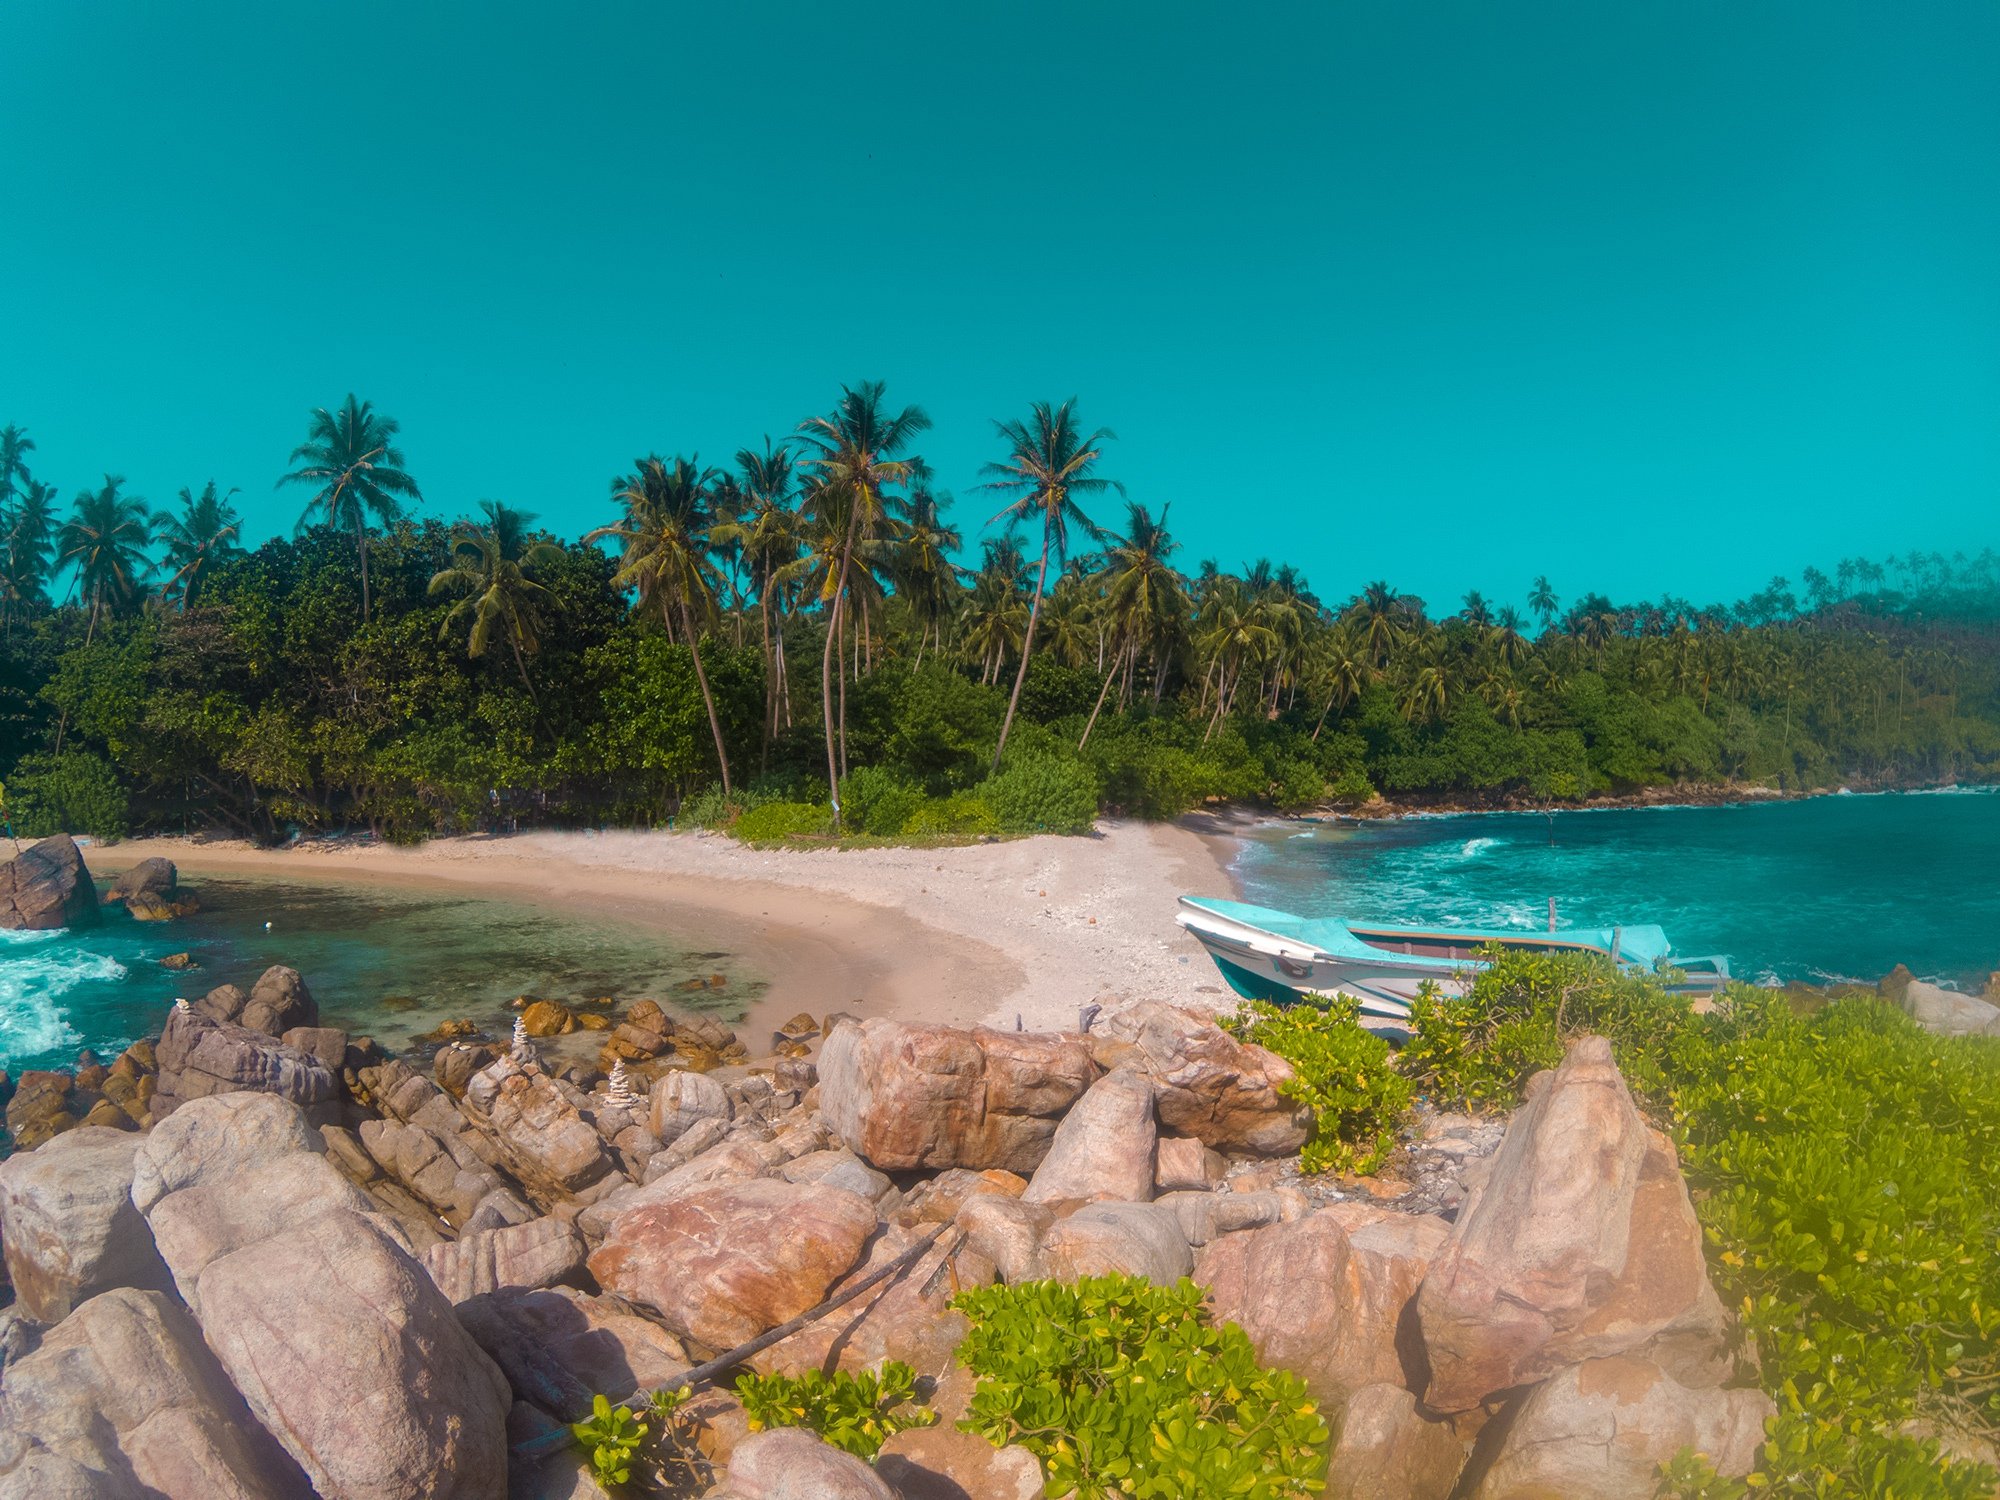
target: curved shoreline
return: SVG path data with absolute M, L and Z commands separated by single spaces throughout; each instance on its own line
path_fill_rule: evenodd
M 758 850 L 718 835 L 653 831 L 547 832 L 438 839 L 412 849 L 344 840 L 307 841 L 280 850 L 200 837 L 142 838 L 87 849 L 94 874 L 114 874 L 149 856 L 169 857 L 196 886 L 203 875 L 243 875 L 454 890 L 626 922 L 728 950 L 767 986 L 745 1019 L 751 1033 L 804 1009 L 818 1016 L 837 1010 L 909 1020 L 1038 1028 L 1074 1027 L 1079 1006 L 1142 997 L 1221 1003 L 1221 986 L 1199 945 L 1173 925 L 1174 898 L 1183 893 L 1231 894 L 1228 828 L 1106 821 L 1093 838 L 1046 837 L 942 849 Z

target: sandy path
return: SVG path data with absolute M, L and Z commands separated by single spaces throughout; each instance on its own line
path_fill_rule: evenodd
M 916 1019 L 1038 1028 L 1075 1026 L 1078 1007 L 1096 1000 L 1151 997 L 1219 1001 L 1220 981 L 1200 948 L 1172 923 L 1178 894 L 1230 895 L 1226 829 L 1107 821 L 1092 838 L 1043 837 L 949 849 L 754 850 L 717 835 L 650 831 L 562 832 L 442 839 L 409 849 L 331 841 L 265 851 L 237 841 L 177 838 L 139 839 L 87 851 L 93 871 L 113 874 L 152 854 L 172 858 L 192 883 L 205 873 L 451 887 L 629 921 L 737 954 L 770 986 L 750 1017 L 751 1029 L 801 1011 L 843 1010 Z

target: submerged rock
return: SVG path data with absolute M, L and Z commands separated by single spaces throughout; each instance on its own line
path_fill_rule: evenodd
M 98 904 L 90 876 L 75 841 L 65 833 L 35 843 L 0 866 L 0 929 L 41 930 L 87 925 L 98 921 Z

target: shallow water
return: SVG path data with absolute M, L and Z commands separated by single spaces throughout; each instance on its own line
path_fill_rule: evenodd
M 200 914 L 168 923 L 139 923 L 114 905 L 95 928 L 46 933 L 0 932 L 0 1069 L 69 1066 L 83 1045 L 108 1058 L 139 1037 L 156 1034 L 175 996 L 198 996 L 221 982 L 248 984 L 270 963 L 286 963 L 304 974 L 325 1023 L 399 1048 L 447 1018 L 470 1017 L 500 1036 L 511 1026 L 510 1002 L 521 995 L 570 1001 L 607 995 L 622 1003 L 649 996 L 680 1010 L 707 1010 L 734 1024 L 762 988 L 732 956 L 631 925 L 591 920 L 510 902 L 344 884 L 235 879 L 189 879 L 204 905 Z M 158 960 L 186 950 L 201 966 L 190 972 L 169 972 Z M 691 982 L 720 974 L 722 987 L 690 989 Z
M 1725 953 L 1742 979 L 1875 980 L 1901 961 L 1920 974 L 1975 989 L 2000 962 L 2000 794 L 1968 791 L 1831 796 L 1798 801 L 1712 807 L 1457 815 L 1368 822 L 1270 824 L 1252 833 L 1235 867 L 1248 901 L 1311 915 L 1339 915 L 1461 926 L 1543 929 L 1552 895 L 1564 926 L 1657 923 L 1681 955 Z

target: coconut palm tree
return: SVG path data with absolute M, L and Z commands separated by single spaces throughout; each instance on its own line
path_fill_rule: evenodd
M 122 494 L 123 477 L 107 475 L 101 489 L 78 493 L 70 516 L 63 524 L 57 537 L 57 566 L 75 569 L 74 587 L 89 601 L 90 611 L 85 644 L 89 645 L 101 617 L 136 601 L 150 563 L 146 552 L 152 540 L 154 518 L 144 498 Z
M 943 518 L 953 499 L 948 492 L 935 490 L 921 481 L 911 488 L 908 518 L 895 547 L 893 575 L 898 595 L 905 600 L 919 626 L 918 663 L 931 633 L 936 632 L 938 648 L 942 649 L 943 623 L 961 589 L 961 571 L 950 558 L 963 544 L 962 533 Z
M 990 479 L 981 488 L 1012 494 L 1012 500 L 987 523 L 1005 522 L 1010 528 L 1023 522 L 1039 523 L 1042 534 L 1039 563 L 1017 672 L 992 763 L 996 771 L 1014 719 L 1030 658 L 1052 555 L 1060 564 L 1066 556 L 1071 525 L 1098 539 L 1105 535 L 1080 507 L 1077 499 L 1115 489 L 1122 495 L 1123 485 L 1095 473 L 1104 442 L 1116 438 L 1108 428 L 1084 432 L 1075 420 L 1075 397 L 1056 406 L 1042 401 L 1032 404 L 1028 420 L 995 421 L 995 429 L 1010 448 L 1007 459 L 983 467 Z
M 180 514 L 162 512 L 157 521 L 158 537 L 166 546 L 166 565 L 171 571 L 161 593 L 174 593 L 183 612 L 194 605 L 214 565 L 239 552 L 240 516 L 228 502 L 236 488 L 219 497 L 212 479 L 198 496 L 186 487 L 179 492 Z
M 386 525 L 399 515 L 402 500 L 422 500 L 416 481 L 405 471 L 405 457 L 394 441 L 401 428 L 396 420 L 377 413 L 350 393 L 337 413 L 317 408 L 310 417 L 308 439 L 292 452 L 290 461 L 299 466 L 279 479 L 278 485 L 303 484 L 316 489 L 299 522 L 301 531 L 316 519 L 339 530 L 353 530 L 360 567 L 363 622 L 371 616 L 367 545 L 367 520 L 371 513 Z
M 637 462 L 635 473 L 612 480 L 613 499 L 625 509 L 622 519 L 587 533 L 585 543 L 613 537 L 622 544 L 621 567 L 612 580 L 617 586 L 636 588 L 641 608 L 656 612 L 671 637 L 677 620 L 690 648 L 695 672 L 710 724 L 725 795 L 733 792 L 723 735 L 701 657 L 699 627 L 715 619 L 715 570 L 708 551 L 711 493 L 718 471 L 698 467 L 698 459 L 676 457 L 670 465 L 655 455 Z
M 1167 528 L 1169 504 L 1155 521 L 1145 506 L 1129 502 L 1125 536 L 1110 539 L 1102 572 L 1105 613 L 1110 620 L 1115 663 L 1122 652 L 1125 689 L 1128 695 L 1141 648 L 1151 657 L 1155 700 L 1163 694 L 1166 675 L 1166 650 L 1186 623 L 1192 602 L 1186 582 L 1168 561 L 1180 547 Z M 1078 747 L 1086 743 L 1104 698 L 1103 691 Z
M 527 669 L 527 659 L 538 653 L 542 628 L 541 609 L 553 596 L 532 574 L 562 561 L 562 549 L 547 540 L 528 540 L 534 515 L 487 500 L 480 505 L 486 519 L 485 528 L 466 527 L 453 539 L 449 565 L 433 575 L 427 588 L 428 596 L 461 595 L 440 625 L 439 640 L 471 624 L 466 643 L 469 657 L 483 658 L 498 632 L 511 650 L 518 673 L 532 700 L 540 703 Z
M 11 423 L 0 429 L 0 524 L 3 524 L 14 502 L 19 486 L 28 480 L 27 454 L 35 449 L 34 441 L 27 436 L 25 429 Z
M 30 610 L 46 602 L 46 588 L 51 569 L 57 498 L 53 485 L 25 478 L 20 483 L 15 502 L 0 518 L 4 533 L 0 535 L 0 618 L 11 632 L 15 610 Z
M 758 601 L 766 669 L 765 746 L 777 729 L 781 703 L 789 724 L 789 687 L 784 654 L 783 611 L 786 591 L 780 582 L 779 573 L 798 558 L 801 546 L 798 515 L 789 506 L 795 478 L 795 456 L 786 443 L 774 445 L 766 435 L 762 454 L 746 448 L 736 453 L 738 502 L 730 519 L 711 528 L 711 540 L 734 547 L 747 567 Z
M 845 760 L 844 710 L 837 740 L 834 720 L 833 669 L 845 602 L 859 543 L 877 538 L 891 514 L 889 490 L 901 487 L 924 472 L 921 460 L 898 457 L 916 436 L 930 427 L 930 418 L 914 404 L 892 414 L 885 404 L 885 384 L 865 381 L 844 390 L 832 413 L 808 419 L 798 431 L 809 451 L 803 462 L 812 472 L 815 482 L 808 502 L 823 524 L 830 522 L 840 538 L 838 550 L 820 585 L 820 602 L 828 613 L 822 665 L 823 712 L 834 827 L 840 827 L 839 779 Z
M 1559 599 L 1546 575 L 1541 575 L 1535 579 L 1528 599 L 1529 607 L 1538 617 L 1545 632 L 1553 624 L 1560 606 Z

